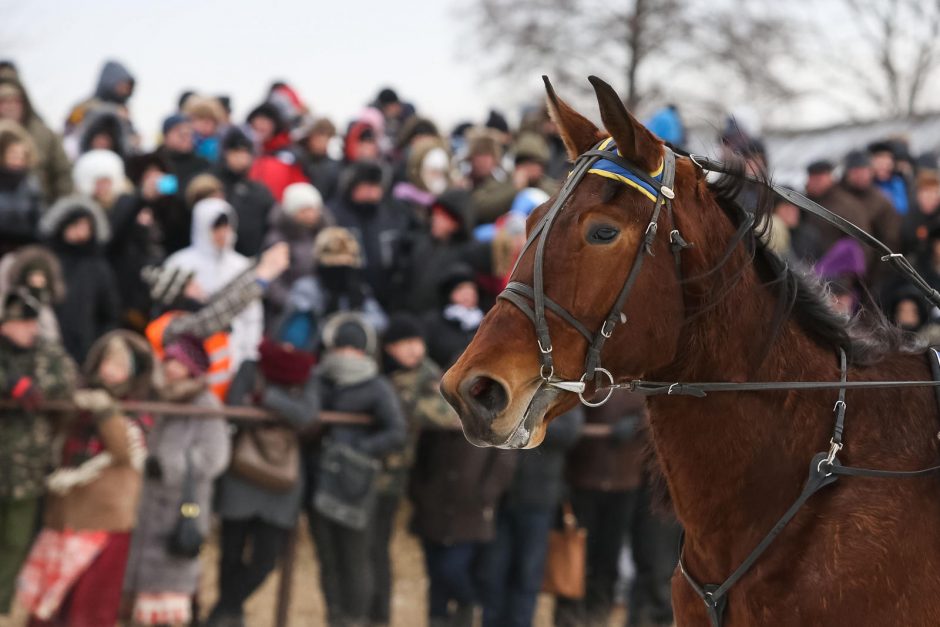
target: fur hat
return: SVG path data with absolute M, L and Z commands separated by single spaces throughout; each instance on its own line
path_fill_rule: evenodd
M 319 266 L 349 266 L 360 268 L 363 264 L 361 249 L 359 242 L 349 230 L 342 227 L 327 227 L 318 234 L 313 245 L 313 254 Z
M 193 95 L 186 100 L 182 110 L 183 113 L 190 118 L 207 118 L 212 120 L 217 124 L 222 122 L 225 118 L 225 112 L 217 98 L 197 95 Z
M 535 162 L 543 164 L 547 163 L 550 157 L 550 149 L 545 139 L 539 134 L 528 132 L 519 136 L 514 146 L 515 159 L 515 163 L 518 164 L 525 162 Z
M 115 196 L 119 194 L 125 183 L 125 176 L 124 163 L 120 156 L 111 150 L 95 149 L 82 154 L 74 163 L 72 174 L 76 190 L 80 194 L 89 197 L 94 195 L 96 184 L 99 179 L 105 178 L 110 180 Z
M 194 177 L 187 186 L 185 192 L 185 200 L 188 207 L 192 207 L 198 202 L 204 199 L 220 195 L 224 195 L 224 187 L 221 181 L 212 174 L 204 173 Z
M 298 182 L 287 186 L 284 190 L 282 200 L 282 206 L 285 213 L 290 216 L 296 215 L 297 212 L 307 207 L 313 207 L 317 209 L 322 209 L 323 205 L 323 200 L 319 191 L 312 185 L 308 183 Z
M 27 320 L 34 320 L 38 319 L 41 308 L 41 304 L 25 289 L 20 288 L 12 291 L 4 296 L 1 304 L 0 302 L 0 322 Z
M 476 128 L 467 130 L 468 157 L 484 154 L 490 154 L 498 161 L 502 156 L 502 150 L 497 139 L 492 131 L 488 129 L 483 129 Z

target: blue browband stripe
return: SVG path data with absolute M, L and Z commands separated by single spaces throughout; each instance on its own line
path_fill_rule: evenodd
M 600 159 L 592 165 L 588 172 L 621 182 L 637 190 L 654 202 L 658 199 L 659 190 L 650 185 L 625 168 L 610 160 Z M 612 138 L 608 138 L 597 149 L 610 152 L 620 155 Z M 663 173 L 663 163 L 655 172 L 651 172 L 650 176 L 660 181 Z

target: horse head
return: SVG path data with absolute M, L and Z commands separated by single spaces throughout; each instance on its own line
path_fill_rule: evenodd
M 509 285 L 521 285 L 516 296 L 504 296 L 487 315 L 470 346 L 445 375 L 441 391 L 460 415 L 466 437 L 477 446 L 534 447 L 542 441 L 548 421 L 578 403 L 577 394 L 550 384 L 550 380 L 593 381 L 598 372 L 610 373 L 610 381 L 637 378 L 668 365 L 675 359 L 690 293 L 680 277 L 708 267 L 703 251 L 726 242 L 732 225 L 724 219 L 725 228 L 710 228 L 695 207 L 709 201 L 704 175 L 689 158 L 675 159 L 665 146 L 627 111 L 622 101 L 608 84 L 591 76 L 606 133 L 558 98 L 546 77 L 548 107 L 578 173 L 578 164 L 587 166 L 571 187 L 572 181 L 530 216 L 527 226 L 531 239 L 511 276 Z M 536 291 L 545 295 L 543 332 L 533 330 Z M 666 157 L 672 159 L 669 186 L 658 189 Z M 600 340 L 594 360 L 588 359 L 593 337 Z M 613 150 L 615 164 L 598 156 L 602 150 Z M 657 211 L 658 203 L 668 201 L 668 211 Z M 714 245 L 688 247 L 686 241 Z M 639 261 L 643 270 L 630 275 Z

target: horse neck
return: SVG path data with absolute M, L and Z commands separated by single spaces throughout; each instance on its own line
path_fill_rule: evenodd
M 723 553 L 711 557 L 720 571 L 734 565 L 728 548 L 767 530 L 800 490 L 800 482 L 814 453 L 825 448 L 832 426 L 832 408 L 837 392 L 793 394 L 782 392 L 760 393 L 713 393 L 702 399 L 691 397 L 655 397 L 650 400 L 650 421 L 654 446 L 667 480 L 672 499 L 691 546 L 714 546 Z M 672 366 L 654 375 L 657 381 L 765 381 L 838 380 L 838 354 L 813 342 L 795 323 L 787 321 L 769 350 L 765 347 L 776 300 L 759 281 L 750 267 L 716 308 L 687 327 L 680 342 L 680 355 Z M 763 355 L 767 355 L 759 366 L 754 363 Z

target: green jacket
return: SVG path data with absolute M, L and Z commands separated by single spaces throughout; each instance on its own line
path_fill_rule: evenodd
M 0 469 L 0 499 L 23 499 L 39 497 L 45 490 L 44 484 L 52 459 L 52 443 L 59 416 L 40 412 L 30 412 L 20 409 L 1 409 L 0 414 Z M 6 395 L 11 384 L 23 376 L 31 376 L 45 400 L 63 400 L 71 398 L 76 383 L 77 368 L 60 344 L 41 339 L 33 349 L 23 351 L 0 337 L 0 382 Z

